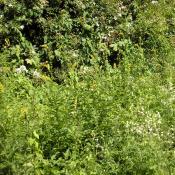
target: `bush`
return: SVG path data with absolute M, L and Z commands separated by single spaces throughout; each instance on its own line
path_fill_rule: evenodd
M 147 56 L 148 62 L 151 62 L 150 58 L 154 57 L 156 53 L 163 57 L 168 51 L 169 39 L 173 33 L 174 5 L 161 1 L 157 3 L 146 1 L 142 3 L 139 1 L 121 1 L 117 0 L 107 1 L 103 0 L 98 2 L 93 0 L 89 1 L 54 1 L 50 0 L 22 1 L 21 2 L 14 0 L 10 2 L 5 0 L 0 2 L 2 11 L 0 13 L 1 28 L 0 43 L 2 64 L 12 63 L 9 65 L 17 67 L 23 64 L 27 67 L 33 69 L 38 69 L 50 76 L 57 82 L 62 82 L 71 70 L 79 70 L 81 66 L 92 66 L 96 64 L 104 67 L 107 61 L 112 65 L 119 64 L 125 57 L 126 49 L 125 47 L 126 41 L 130 40 L 133 47 L 141 47 Z

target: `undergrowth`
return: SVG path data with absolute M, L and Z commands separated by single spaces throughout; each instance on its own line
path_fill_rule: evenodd
M 175 4 L 163 0 L 157 1 L 121 0 L 102 1 L 89 0 L 58 1 L 48 0 L 22 1 L 13 0 L 11 1 L 1 0 L 0 5 L 0 110 L 0 175 L 115 175 L 175 175 L 175 85 L 174 14 Z
M 174 76 L 174 67 L 167 66 L 160 72 L 154 72 L 150 73 L 145 65 L 139 67 L 146 71 L 138 73 L 138 68 L 131 65 L 126 61 L 117 69 L 112 69 L 109 65 L 106 71 L 99 70 L 94 68 L 92 73 L 80 75 L 74 73 L 69 80 L 65 84 L 59 85 L 49 80 L 44 82 L 33 79 L 29 79 L 25 74 L 15 74 L 10 73 L 2 75 L 1 90 L 1 151 L 0 155 L 1 163 L 1 174 L 70 174 L 74 175 L 85 174 L 102 174 L 106 175 L 123 174 L 175 174 L 175 156 L 174 152 L 175 142 L 174 128 L 175 126 L 174 113 L 175 108 L 174 104 L 175 94 L 173 78 Z

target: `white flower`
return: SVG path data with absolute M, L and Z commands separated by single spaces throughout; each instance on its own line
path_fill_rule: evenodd
M 40 79 L 40 73 L 35 70 L 33 73 L 33 77 L 38 79 L 39 77 Z
M 107 36 L 102 36 L 103 41 L 104 40 L 107 40 Z
M 127 27 L 129 28 L 133 25 L 131 23 L 127 23 L 126 26 Z
M 21 24 L 20 29 L 24 29 L 24 25 L 22 25 Z
M 74 57 L 78 57 L 78 54 L 75 52 L 73 52 L 72 55 Z
M 96 22 L 96 26 L 99 27 L 100 26 L 98 22 Z
M 157 4 L 159 2 L 154 0 L 150 2 L 153 4 Z
M 123 5 L 119 8 L 122 10 L 126 9 L 126 6 L 123 6 Z
M 21 71 L 23 72 L 27 72 L 26 66 L 22 65 L 23 66 L 20 66 Z
M 7 6 L 12 7 L 13 7 L 13 5 L 11 3 Z
M 16 73 L 27 73 L 28 71 L 24 65 L 22 65 L 18 68 L 16 68 Z
M 17 73 L 21 73 L 21 72 L 20 68 L 16 68 L 15 72 Z
M 114 18 L 114 20 L 117 20 L 118 19 L 115 15 Z
M 120 13 L 117 15 L 120 17 L 122 17 L 122 14 Z

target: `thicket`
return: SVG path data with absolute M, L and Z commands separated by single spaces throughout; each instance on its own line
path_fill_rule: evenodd
M 58 83 L 63 82 L 68 75 L 70 71 L 77 71 L 82 69 L 86 65 L 87 67 L 97 65 L 105 69 L 105 65 L 109 63 L 113 66 L 118 65 L 122 59 L 134 50 L 139 53 L 142 48 L 148 63 L 152 66 L 152 57 L 159 57 L 160 62 L 164 62 L 164 56 L 167 52 L 168 38 L 174 34 L 174 2 L 164 1 L 145 1 L 133 0 L 125 1 L 114 0 L 108 1 L 104 0 L 98 1 L 93 0 L 87 1 L 71 0 L 54 0 L 14 1 L 9 1 L 1 0 L 0 5 L 0 42 L 1 54 L 0 58 L 3 65 L 8 63 L 14 68 L 24 65 L 29 69 L 36 69 L 53 78 Z
M 0 0 L 0 117 L 1 121 L 0 128 L 0 174 L 17 174 L 90 175 L 146 174 L 167 175 L 175 174 L 175 102 L 174 78 L 175 74 L 175 52 L 174 48 L 175 20 L 175 2 L 163 0 L 158 1 L 124 0 L 65 0 L 19 0 Z

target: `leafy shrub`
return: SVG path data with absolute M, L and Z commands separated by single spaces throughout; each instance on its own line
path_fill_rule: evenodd
M 168 39 L 173 33 L 174 5 L 163 1 L 156 3 L 149 1 L 142 2 L 138 1 L 121 1 L 117 0 L 107 1 L 103 0 L 98 2 L 93 0 L 88 1 L 57 1 L 47 0 L 25 1 L 4 1 L 1 1 L 0 22 L 1 20 L 0 33 L 1 60 L 11 62 L 13 66 L 19 66 L 23 63 L 26 67 L 39 69 L 51 76 L 55 81 L 59 82 L 65 79 L 64 75 L 68 75 L 71 70 L 79 70 L 82 65 L 91 66 L 94 64 L 105 65 L 107 60 L 112 65 L 117 64 L 125 58 L 125 48 L 122 42 L 130 39 L 132 45 L 141 47 L 146 52 L 148 60 L 156 54 L 163 55 L 168 52 L 167 48 L 169 44 Z M 120 46 L 114 48 L 113 45 Z

